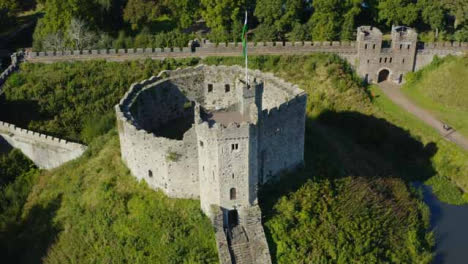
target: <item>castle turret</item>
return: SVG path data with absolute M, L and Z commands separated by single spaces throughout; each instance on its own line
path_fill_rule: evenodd
M 401 83 L 403 79 L 403 75 L 414 70 L 414 66 L 417 46 L 417 32 L 413 29 L 408 27 L 400 26 L 393 26 L 392 29 L 392 45 L 391 49 L 393 60 L 393 72 L 391 77 L 389 78 L 396 82 Z
M 204 212 L 211 216 L 211 205 L 218 205 L 227 212 L 237 210 L 241 219 L 243 208 L 247 208 L 257 203 L 257 193 L 258 175 L 257 160 L 258 138 L 258 116 L 261 108 L 261 93 L 264 83 L 253 81 L 250 87 L 244 81 L 236 81 L 236 90 L 238 97 L 238 110 L 208 112 L 197 105 L 195 109 L 196 121 L 196 129 L 198 137 L 200 193 L 201 207 Z

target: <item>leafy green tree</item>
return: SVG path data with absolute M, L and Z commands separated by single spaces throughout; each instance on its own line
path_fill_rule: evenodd
M 243 15 L 244 1 L 238 0 L 201 0 L 202 8 L 201 14 L 207 25 L 212 31 L 212 37 L 215 37 L 214 41 L 225 41 L 229 40 L 229 33 L 234 29 L 239 30 L 233 26 L 242 24 L 234 22 L 238 21 L 242 21 Z
M 345 0 L 347 1 L 343 1 L 343 3 L 344 7 L 342 8 L 343 12 L 343 23 L 341 28 L 342 28 L 340 35 L 341 40 L 352 40 L 357 26 L 357 18 L 360 14 L 362 11 L 363 0 Z
M 289 40 L 294 41 L 302 41 L 309 40 L 310 38 L 309 29 L 306 24 L 304 24 L 296 23 L 293 27 L 292 31 L 289 34 Z
M 0 30 L 5 29 L 7 26 L 12 25 L 18 12 L 19 6 L 18 0 L 0 0 Z
M 47 0 L 44 7 L 45 11 L 44 17 L 40 19 L 35 29 L 34 36 L 34 48 L 40 48 L 40 44 L 49 34 L 56 34 L 59 32 L 67 32 L 72 22 L 72 18 L 74 18 L 86 21 L 87 27 L 90 31 L 95 31 L 104 27 L 102 23 L 106 24 L 102 18 L 105 14 L 99 3 L 94 0 Z M 65 38 L 65 42 L 69 44 L 72 43 L 70 39 Z
M 468 42 L 468 24 L 462 28 L 458 30 L 455 32 L 454 37 L 456 41 L 464 42 Z
M 125 21 L 130 23 L 133 30 L 137 30 L 141 25 L 146 24 L 152 21 L 157 17 L 161 15 L 163 11 L 163 2 L 159 0 L 128 0 L 124 10 L 123 17 Z
M 431 29 L 435 31 L 435 37 L 438 38 L 439 29 L 444 26 L 445 18 L 444 20 L 446 11 L 442 2 L 438 0 L 419 0 L 418 3 L 420 9 L 423 22 L 429 25 Z
M 319 41 L 330 40 L 334 40 L 338 38 L 340 25 L 341 25 L 342 19 L 340 15 L 341 0 L 316 0 L 312 3 L 314 10 L 314 12 L 309 21 L 311 27 L 312 39 Z
M 171 0 L 166 0 L 166 5 L 170 11 L 171 18 L 177 22 L 178 28 L 182 29 L 190 27 L 200 15 L 200 0 L 179 0 L 175 1 Z
M 259 21 L 263 24 L 270 27 L 273 27 L 275 31 L 279 34 L 280 38 L 284 37 L 285 33 L 291 31 L 294 25 L 301 22 L 305 8 L 306 2 L 302 0 L 258 0 L 256 6 L 254 15 L 259 19 Z
M 461 25 L 468 22 L 468 1 L 464 0 L 441 0 L 450 12 L 451 15 L 455 18 L 454 23 L 454 28 L 456 29 Z
M 415 0 L 381 0 L 378 4 L 378 20 L 385 23 L 387 26 L 398 25 L 402 24 L 410 26 L 414 24 L 417 21 L 419 13 L 419 9 L 417 4 Z
M 254 33 L 255 33 L 254 37 L 255 41 L 259 42 L 262 41 L 271 41 L 275 40 L 276 36 L 276 31 L 273 26 L 269 26 L 265 24 L 261 24 L 255 29 Z

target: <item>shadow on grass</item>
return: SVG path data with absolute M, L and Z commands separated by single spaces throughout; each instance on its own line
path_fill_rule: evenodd
M 26 218 L 21 220 L 19 223 L 13 222 L 8 225 L 3 233 L 0 233 L 0 240 L 2 259 L 5 263 L 42 263 L 41 259 L 47 255 L 47 251 L 54 241 L 59 231 L 53 221 L 57 211 L 61 204 L 61 197 L 60 196 L 45 206 L 36 205 L 30 209 Z
M 274 216 L 275 212 L 274 207 L 280 198 L 298 190 L 309 180 L 320 182 L 326 179 L 334 179 L 349 176 L 357 176 L 371 179 L 386 178 L 400 178 L 408 184 L 414 181 L 424 181 L 436 174 L 430 159 L 437 153 L 437 147 L 433 142 L 425 145 L 411 136 L 409 132 L 394 125 L 385 120 L 355 112 L 339 112 L 327 111 L 319 115 L 315 120 L 308 118 L 306 122 L 305 155 L 305 168 L 293 173 L 281 176 L 279 181 L 262 186 L 259 195 L 260 205 L 266 222 Z M 274 263 L 276 263 L 276 245 L 269 230 L 265 227 L 265 231 Z
M 23 128 L 27 128 L 30 122 L 32 121 L 47 120 L 43 117 L 40 114 L 39 104 L 38 101 L 32 100 L 15 100 L 9 101 L 5 99 L 5 95 L 1 95 L 0 100 L 0 120 L 9 123 L 11 123 Z

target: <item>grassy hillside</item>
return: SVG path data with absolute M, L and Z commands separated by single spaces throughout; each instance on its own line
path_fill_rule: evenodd
M 262 186 L 260 197 L 266 230 L 273 256 L 278 263 L 306 262 L 345 263 L 356 261 L 365 263 L 378 262 L 429 263 L 433 244 L 432 233 L 428 232 L 429 214 L 427 207 L 420 202 L 419 194 L 409 186 L 412 181 L 424 181 L 435 185 L 440 198 L 451 203 L 464 203 L 462 193 L 452 182 L 462 185 L 467 183 L 468 158 L 464 152 L 441 139 L 423 124 L 416 122 L 371 87 L 367 90 L 349 67 L 336 56 L 317 54 L 310 56 L 267 56 L 251 57 L 250 67 L 270 72 L 299 85 L 309 94 L 307 108 L 305 168 L 297 173 L 285 175 L 279 183 Z M 36 237 L 51 248 L 28 249 L 33 253 L 23 256 L 45 256 L 45 263 L 66 263 L 73 260 L 77 263 L 125 262 L 148 263 L 179 263 L 183 262 L 204 263 L 217 261 L 213 233 L 206 218 L 199 211 L 198 201 L 172 200 L 136 182 L 121 162 L 115 132 L 99 137 L 112 127 L 112 107 L 133 81 L 146 78 L 162 69 L 196 64 L 199 60 L 169 61 L 159 62 L 150 61 L 119 63 L 91 62 L 26 65 L 7 82 L 6 99 L 0 107 L 18 114 L 18 121 L 24 120 L 30 112 L 22 110 L 23 102 L 32 103 L 40 112 L 27 126 L 31 128 L 39 128 L 67 137 L 94 143 L 86 156 L 51 172 L 43 173 L 30 195 L 22 214 L 26 225 L 23 232 L 34 232 L 26 226 L 42 227 Z M 208 64 L 243 64 L 242 58 L 212 58 L 202 60 Z M 86 122 L 90 112 L 110 117 L 92 122 Z M 18 243 L 20 252 L 34 243 Z M 26 258 L 23 263 L 35 262 Z
M 345 164 L 344 170 L 357 175 L 361 173 L 381 175 L 393 175 L 409 181 L 420 180 L 432 185 L 440 200 L 454 204 L 462 204 L 468 202 L 468 194 L 464 197 L 460 187 L 468 191 L 468 153 L 452 143 L 443 140 L 434 130 L 395 105 L 374 87 L 366 88 L 360 84 L 360 80 L 348 66 L 344 65 L 338 57 L 316 54 L 311 56 L 291 56 L 287 57 L 263 56 L 252 59 L 250 67 L 272 72 L 288 81 L 297 84 L 309 94 L 307 110 L 308 118 L 308 126 L 321 132 L 317 137 L 319 141 L 327 140 L 328 146 L 323 151 L 334 151 Z M 243 64 L 241 58 L 209 58 L 204 62 L 218 64 Z
M 183 59 L 179 60 L 152 60 L 125 62 L 121 63 L 100 61 L 82 62 L 72 63 L 68 62 L 49 64 L 22 64 L 20 72 L 11 76 L 4 86 L 5 100 L 0 101 L 0 120 L 9 122 L 36 131 L 42 131 L 63 138 L 88 143 L 96 136 L 104 133 L 113 126 L 113 106 L 118 103 L 122 96 L 129 88 L 131 84 L 158 74 L 161 70 L 194 65 L 198 63 L 198 59 Z
M 407 96 L 417 104 L 433 113 L 439 119 L 449 124 L 468 138 L 468 91 L 467 87 L 468 83 L 468 56 L 460 57 L 449 56 L 442 59 L 436 59 L 429 65 L 423 69 L 414 73 L 408 74 L 407 81 L 402 90 Z
M 10 237 L 1 236 L 3 243 L 7 242 L 10 249 L 10 263 L 39 263 L 42 257 L 44 263 L 195 263 L 217 263 L 217 253 L 211 224 L 199 208 L 199 201 L 167 198 L 164 194 L 149 189 L 146 184 L 137 182 L 121 161 L 117 133 L 113 131 L 95 140 L 84 157 L 49 172 L 43 172 L 32 190 L 24 207 L 15 233 L 10 230 Z

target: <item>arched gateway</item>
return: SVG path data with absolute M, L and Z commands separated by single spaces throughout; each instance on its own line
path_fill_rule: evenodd
M 384 69 L 380 71 L 378 75 L 378 83 L 384 82 L 384 81 L 388 80 L 388 79 L 390 75 L 390 71 L 386 69 Z

